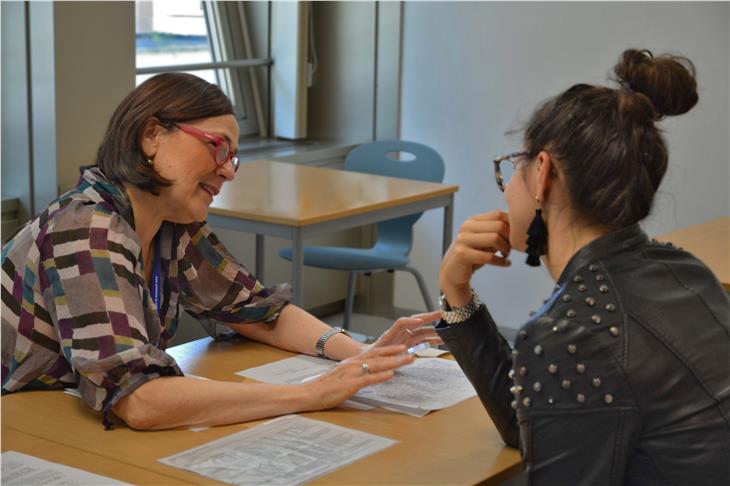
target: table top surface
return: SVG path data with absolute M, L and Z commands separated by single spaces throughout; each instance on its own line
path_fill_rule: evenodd
M 703 223 L 684 228 L 657 236 L 657 241 L 669 242 L 690 252 L 709 267 L 717 277 L 726 291 L 730 291 L 730 217 L 722 217 L 707 221 Z
M 458 186 L 396 178 L 325 168 L 262 160 L 249 163 L 242 164 L 234 180 L 223 185 L 220 193 L 215 197 L 210 209 L 211 214 L 269 223 L 299 227 L 333 220 L 429 199 L 458 192 Z
M 136 484 L 211 484 L 211 479 L 161 464 L 157 460 L 248 428 L 264 421 L 216 427 L 198 432 L 183 430 L 144 432 L 132 430 L 118 420 L 115 431 L 104 431 L 99 414 L 88 409 L 81 400 L 58 391 L 18 392 L 2 397 L 2 450 L 14 450 Z M 417 418 L 380 409 L 361 411 L 340 408 L 322 412 L 303 414 L 308 417 L 398 440 L 396 445 L 316 479 L 312 484 L 470 484 L 495 481 L 515 473 L 521 468 L 519 452 L 504 445 L 497 431 L 476 396 L 454 406 Z M 250 341 L 217 343 L 207 338 L 168 349 L 185 372 L 213 379 L 242 382 L 252 380 L 234 375 L 236 371 L 292 356 L 291 353 Z

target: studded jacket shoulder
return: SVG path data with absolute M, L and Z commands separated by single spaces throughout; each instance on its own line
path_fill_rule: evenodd
M 438 331 L 466 373 L 507 445 L 520 447 L 530 484 L 728 484 L 730 477 L 730 300 L 713 274 L 692 255 L 670 245 L 650 241 L 637 225 L 608 234 L 580 250 L 566 267 L 551 297 L 520 330 L 511 350 L 484 306 L 469 320 L 452 326 L 439 323 Z

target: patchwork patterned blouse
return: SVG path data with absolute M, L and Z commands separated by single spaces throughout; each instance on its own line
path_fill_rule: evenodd
M 95 410 L 101 410 L 107 426 L 110 407 L 144 383 L 158 377 L 183 374 L 172 357 L 163 351 L 178 326 L 180 306 L 194 317 L 228 323 L 273 322 L 291 298 L 291 288 L 285 284 L 266 288 L 230 254 L 205 223 L 183 225 L 165 222 L 159 232 L 162 273 L 160 316 L 145 280 L 140 243 L 135 232 L 131 205 L 122 188 L 106 179 L 99 169 L 94 166 L 83 169 L 78 186 L 55 201 L 39 216 L 25 226 L 2 250 L 2 393 L 26 389 L 49 389 L 77 386 L 87 404 Z

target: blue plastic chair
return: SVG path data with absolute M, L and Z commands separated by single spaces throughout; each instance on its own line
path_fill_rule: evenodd
M 404 270 L 414 275 L 428 311 L 434 310 L 423 278 L 419 271 L 409 265 L 409 255 L 413 240 L 413 226 L 423 213 L 419 213 L 382 222 L 377 224 L 377 240 L 372 248 L 324 247 L 304 247 L 303 258 L 305 265 L 319 268 L 349 271 L 348 290 L 343 324 L 343 328 L 347 329 L 351 318 L 355 292 L 356 277 L 358 273 L 370 274 L 377 271 Z M 422 144 L 404 141 L 394 140 L 390 141 L 376 141 L 364 144 L 352 150 L 345 159 L 345 170 L 371 174 L 434 182 L 442 182 L 445 170 L 442 157 L 434 150 Z M 411 154 L 416 159 L 404 161 L 389 157 L 389 154 L 398 152 Z M 279 255 L 290 262 L 292 258 L 292 248 L 286 248 L 279 251 Z

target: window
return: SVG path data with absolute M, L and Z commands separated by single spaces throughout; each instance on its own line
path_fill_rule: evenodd
M 242 137 L 254 137 L 267 138 L 270 132 L 279 138 L 300 139 L 306 137 L 307 59 L 308 22 L 310 10 L 309 2 L 226 2 L 191 0 L 161 1 L 137 1 L 136 6 L 137 84 L 157 73 L 171 71 L 190 72 L 218 85 L 231 99 Z M 278 57 L 274 66 L 271 57 Z
M 174 2 L 158 2 L 144 1 L 136 3 L 136 64 L 138 68 L 204 63 L 213 61 L 210 38 L 208 31 L 205 13 L 199 0 L 178 0 Z M 195 71 L 194 74 L 212 83 L 218 83 L 216 72 L 212 69 L 203 71 Z M 155 73 L 136 75 L 136 85 L 140 84 Z
M 177 0 L 173 1 L 141 1 L 136 3 L 136 45 L 137 85 L 157 73 L 171 70 L 188 72 L 220 86 L 233 102 L 234 110 L 242 136 L 253 135 L 266 136 L 268 118 L 262 98 L 268 94 L 267 86 L 261 90 L 256 68 L 230 66 L 231 62 L 241 64 L 252 63 L 265 66 L 269 64 L 266 59 L 254 59 L 246 21 L 245 2 L 215 2 L 195 0 Z M 251 8 L 265 7 L 268 12 L 268 5 L 264 3 Z

